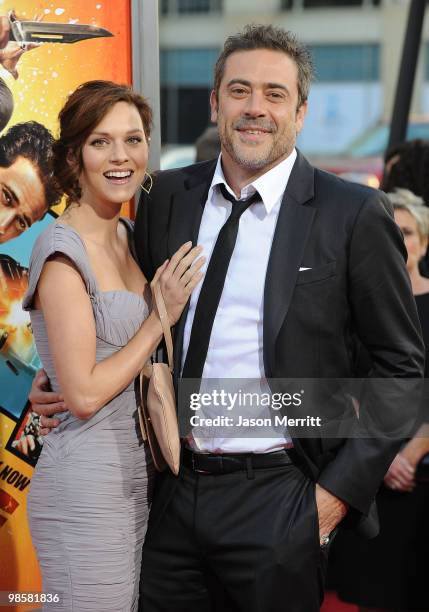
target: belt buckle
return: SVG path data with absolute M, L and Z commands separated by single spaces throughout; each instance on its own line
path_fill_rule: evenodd
M 195 452 L 192 451 L 192 470 L 196 473 L 201 473 L 205 474 L 210 472 L 208 472 L 204 471 L 197 468 L 195 458 Z

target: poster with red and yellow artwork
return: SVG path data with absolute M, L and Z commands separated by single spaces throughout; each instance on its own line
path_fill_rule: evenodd
M 62 210 L 62 203 L 53 206 L 47 197 L 38 198 L 36 194 L 44 192 L 38 182 L 43 171 L 44 155 L 57 129 L 57 116 L 66 98 L 79 84 L 91 79 L 106 79 L 121 83 L 131 83 L 131 0 L 0 0 L 0 596 L 2 609 L 25 611 L 42 607 L 36 597 L 27 603 L 7 605 L 7 593 L 41 593 L 40 574 L 26 519 L 26 498 L 32 475 L 43 441 L 38 435 L 37 416 L 32 413 L 28 401 L 32 379 L 40 364 L 33 340 L 28 314 L 21 309 L 21 301 L 26 289 L 29 258 L 35 239 Z M 58 25 L 48 27 L 50 35 L 42 40 L 37 23 Z

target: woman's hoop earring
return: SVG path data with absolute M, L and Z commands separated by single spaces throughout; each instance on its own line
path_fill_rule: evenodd
M 140 186 L 143 191 L 148 195 L 149 195 L 153 185 L 153 181 L 152 177 L 149 173 L 145 172 L 145 177 L 146 177 L 142 184 Z M 148 183 L 148 185 L 146 188 L 146 183 Z

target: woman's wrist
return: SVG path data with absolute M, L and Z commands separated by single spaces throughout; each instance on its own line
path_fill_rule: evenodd
M 149 315 L 149 316 L 146 320 L 147 325 L 149 325 L 153 331 L 155 336 L 161 340 L 163 333 L 162 325 L 158 314 L 156 310 L 152 310 Z

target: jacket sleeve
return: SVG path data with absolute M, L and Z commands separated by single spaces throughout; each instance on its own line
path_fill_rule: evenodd
M 154 267 L 150 253 L 149 245 L 150 225 L 150 211 L 151 199 L 149 195 L 142 191 L 138 205 L 134 228 L 134 244 L 139 264 L 147 280 L 151 280 L 155 273 Z
M 417 311 L 405 264 L 406 252 L 401 233 L 394 221 L 389 202 L 382 192 L 372 192 L 362 204 L 351 233 L 348 264 L 348 296 L 354 327 L 360 340 L 369 353 L 372 367 L 361 401 L 357 428 L 339 450 L 334 460 L 325 467 L 318 480 L 321 485 L 362 513 L 366 514 L 381 482 L 403 440 L 411 431 L 417 415 L 423 375 L 425 353 Z

